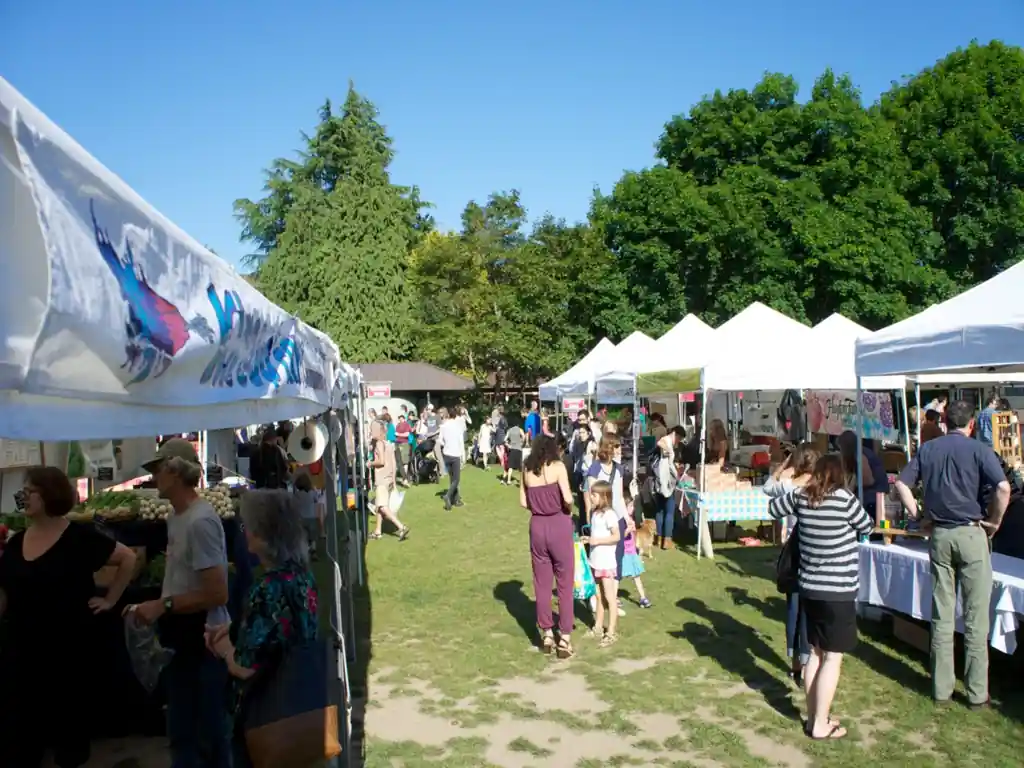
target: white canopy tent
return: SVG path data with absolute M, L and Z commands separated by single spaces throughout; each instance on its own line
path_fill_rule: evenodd
M 826 388 L 854 390 L 857 386 L 856 351 L 858 342 L 875 336 L 872 332 L 840 314 L 834 313 L 812 329 L 816 339 L 815 348 L 823 367 L 827 369 L 840 384 L 834 384 Z M 910 376 L 898 375 L 864 376 L 860 378 L 860 388 L 866 390 L 903 390 L 911 383 L 930 385 L 977 385 L 1024 381 L 1024 372 L 987 373 L 977 372 L 936 372 Z
M 1024 261 L 953 298 L 932 306 L 918 314 L 858 341 L 856 345 L 855 368 L 859 376 L 968 373 L 994 375 L 1001 380 L 1008 380 L 1004 374 L 1024 372 L 1024 306 L 1020 300 L 1024 290 Z
M 166 219 L 0 77 L 0 437 L 33 442 L 132 437 L 215 429 L 316 415 L 342 404 L 359 378 L 341 364 L 336 346 L 325 336 L 269 302 L 230 267 Z M 334 449 L 324 452 L 327 494 L 327 554 L 333 565 L 331 620 L 337 651 L 332 650 L 339 689 L 338 701 L 348 716 L 339 719 L 340 738 L 347 747 L 351 715 L 344 635 L 341 630 L 343 582 L 337 556 L 337 480 Z
M 538 392 L 542 401 L 557 401 L 560 397 L 577 396 L 590 396 L 594 391 L 595 368 L 603 363 L 615 349 L 615 345 L 607 338 L 603 338 L 583 358 L 561 375 L 541 385 Z
M 595 390 L 598 400 L 607 403 L 633 403 L 637 371 L 649 360 L 657 357 L 662 353 L 658 343 L 640 331 L 635 331 L 616 346 L 613 353 L 602 361 L 595 372 Z
M 691 350 L 704 349 L 714 334 L 714 329 L 694 314 L 689 313 L 674 326 L 657 340 L 658 344 L 667 354 L 681 347 Z
M 234 270 L 165 218 L 0 78 L 0 436 L 28 440 L 64 440 L 118 438 L 227 427 L 315 415 L 331 407 L 339 392 L 335 385 L 351 386 L 350 376 L 339 377 L 338 349 L 328 338 L 266 300 Z

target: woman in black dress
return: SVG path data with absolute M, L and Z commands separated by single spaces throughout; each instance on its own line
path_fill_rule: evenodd
M 90 703 L 102 681 L 90 681 L 92 624 L 90 615 L 111 609 L 119 600 L 132 575 L 136 555 L 131 550 L 98 531 L 92 524 L 70 523 L 65 516 L 75 506 L 76 492 L 64 472 L 51 466 L 28 470 L 25 485 L 27 530 L 14 535 L 0 557 L 0 615 L 5 621 L 3 656 L 4 679 L 0 691 L 0 765 L 9 768 L 36 768 L 42 764 L 46 749 L 51 747 L 57 768 L 76 768 L 88 763 Z M 107 564 L 117 567 L 117 574 L 105 597 L 96 597 L 94 573 Z

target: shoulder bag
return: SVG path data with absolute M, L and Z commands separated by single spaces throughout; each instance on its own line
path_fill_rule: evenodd
M 792 594 L 798 592 L 799 555 L 799 524 L 795 524 L 782 549 L 776 564 L 776 584 L 779 592 L 783 594 Z

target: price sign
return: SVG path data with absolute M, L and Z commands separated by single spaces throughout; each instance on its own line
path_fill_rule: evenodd
M 101 466 L 96 468 L 96 479 L 101 482 L 112 482 L 114 479 L 113 467 L 107 466 Z

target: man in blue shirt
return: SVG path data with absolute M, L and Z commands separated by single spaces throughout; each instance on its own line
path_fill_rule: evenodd
M 933 694 L 936 703 L 945 704 L 951 699 L 955 685 L 954 646 L 957 588 L 959 584 L 963 606 L 965 662 L 964 680 L 970 708 L 984 708 L 989 702 L 988 677 L 988 652 L 992 587 L 992 570 L 989 538 L 1000 526 L 1010 498 L 1010 485 L 994 451 L 979 441 L 969 438 L 975 423 L 973 405 L 959 400 L 946 409 L 949 433 L 924 443 L 899 477 L 896 487 L 910 518 L 918 517 L 918 506 L 911 488 L 921 482 L 925 514 L 933 527 L 930 540 L 931 573 L 933 582 L 931 647 L 930 651 Z M 989 487 L 996 488 L 988 504 L 987 516 L 980 500 Z
M 989 447 L 993 447 L 993 414 L 998 410 L 1000 398 L 994 394 L 989 399 L 986 406 L 981 412 L 977 420 L 977 426 L 976 435 L 977 439 Z
M 541 433 L 541 421 L 539 411 L 539 405 L 537 401 L 532 401 L 530 411 L 525 419 L 524 428 L 531 442 L 537 438 Z

